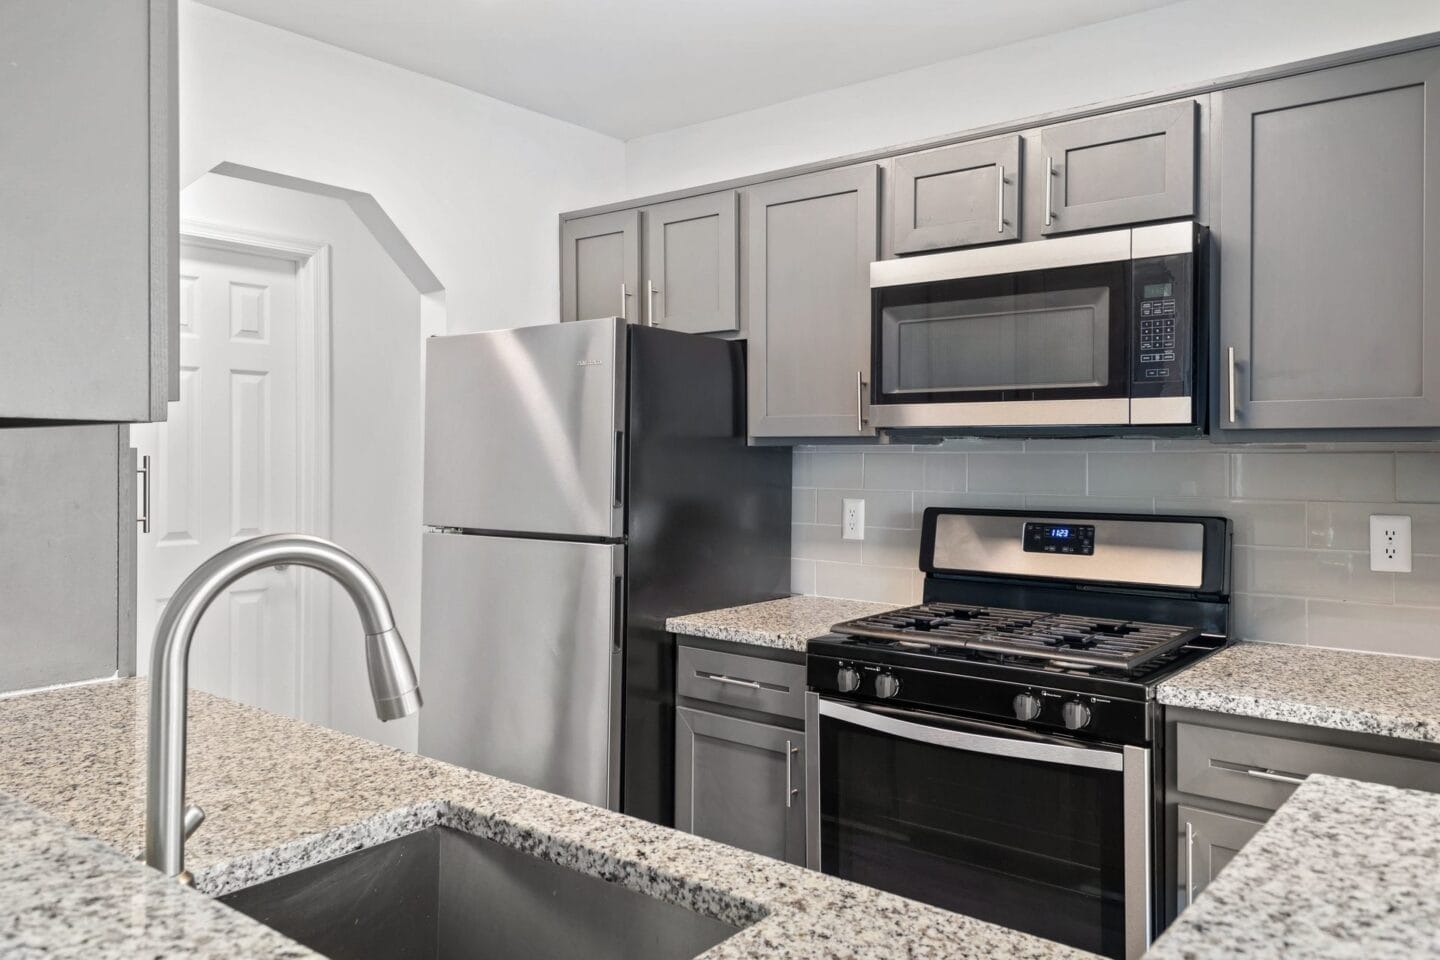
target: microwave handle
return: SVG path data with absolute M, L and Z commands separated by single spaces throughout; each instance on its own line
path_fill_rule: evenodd
M 1106 748 L 1073 746 L 1066 744 L 973 733 L 966 730 L 916 723 L 885 714 L 822 698 L 818 705 L 819 715 L 891 736 L 945 748 L 1015 759 L 1120 772 L 1124 770 L 1124 755 L 1119 751 Z

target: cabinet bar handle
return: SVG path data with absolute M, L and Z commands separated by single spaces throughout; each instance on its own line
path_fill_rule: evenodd
M 761 690 L 762 686 L 759 682 L 715 674 L 697 671 L 697 676 L 701 678 L 724 684 L 746 687 L 757 690 Z
M 1046 163 L 1045 213 L 1044 218 L 1044 225 L 1048 227 L 1052 222 L 1053 190 L 1053 180 L 1054 176 L 1052 156 L 1046 156 Z
M 1186 866 L 1187 870 L 1186 881 L 1186 906 L 1193 904 L 1195 898 L 1194 879 L 1194 860 L 1195 834 L 1193 823 L 1186 821 Z
M 622 281 L 620 285 L 620 303 L 621 309 L 619 315 L 622 320 L 628 320 L 628 299 L 630 295 L 627 289 L 626 283 Z
M 997 164 L 998 183 L 997 188 L 997 233 L 1003 233 L 1005 221 L 1004 217 L 1005 209 L 1005 167 L 1001 164 Z
M 793 807 L 793 802 L 799 791 L 794 789 L 792 778 L 793 758 L 797 751 L 790 740 L 785 740 L 786 754 L 786 809 Z
M 141 515 L 137 518 L 137 522 L 142 532 L 148 534 L 151 530 L 151 459 L 148 454 L 141 457 L 141 466 L 136 470 L 141 482 Z
M 653 327 L 658 325 L 655 318 L 655 294 L 661 292 L 654 286 L 653 281 L 647 280 L 646 284 L 647 292 L 647 315 L 648 325 Z
M 864 391 L 866 384 L 863 375 L 863 371 L 857 371 L 857 391 L 856 395 L 857 399 L 857 432 L 864 432 L 865 427 L 864 408 Z
M 1227 348 L 1228 380 L 1228 419 L 1231 424 L 1237 423 L 1237 380 L 1235 347 L 1231 346 Z
M 1255 778 L 1292 785 L 1299 785 L 1305 783 L 1305 778 L 1303 777 L 1280 773 L 1269 769 L 1245 769 L 1245 774 Z

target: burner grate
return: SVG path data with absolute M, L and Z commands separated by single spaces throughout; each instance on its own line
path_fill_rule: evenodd
M 1128 672 L 1195 639 L 1201 633 L 1197 628 L 1073 615 L 936 602 L 839 623 L 833 628 L 837 633 L 896 643 L 909 647 L 925 646 L 938 650 L 984 652 L 1063 662 L 1067 665 L 1116 668 Z

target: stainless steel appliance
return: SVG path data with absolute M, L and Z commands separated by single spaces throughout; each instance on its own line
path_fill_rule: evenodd
M 427 358 L 421 669 L 427 703 L 419 724 L 421 753 L 665 824 L 673 820 L 674 651 L 663 621 L 672 614 L 775 598 L 789 592 L 790 451 L 746 446 L 743 344 L 598 319 L 429 340 Z
M 1230 527 L 1224 518 L 930 509 L 924 515 L 920 564 L 926 575 L 923 605 L 836 625 L 836 635 L 809 642 L 807 654 L 808 861 L 815 869 L 1112 957 L 1138 958 L 1151 940 L 1159 902 L 1155 886 L 1169 854 L 1158 836 L 1162 739 L 1154 691 L 1159 682 L 1224 645 L 1228 636 Z
M 871 264 L 873 377 L 871 419 L 877 426 L 899 430 L 1040 431 L 1126 432 L 1164 427 L 1198 429 L 1204 425 L 1202 313 L 1197 307 L 1206 230 L 1186 221 L 1114 231 L 879 261 Z

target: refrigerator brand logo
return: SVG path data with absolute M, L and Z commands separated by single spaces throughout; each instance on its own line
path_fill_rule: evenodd
M 590 359 L 577 361 L 576 365 L 580 367 L 591 366 L 598 366 L 603 364 L 603 361 L 598 359 Z

